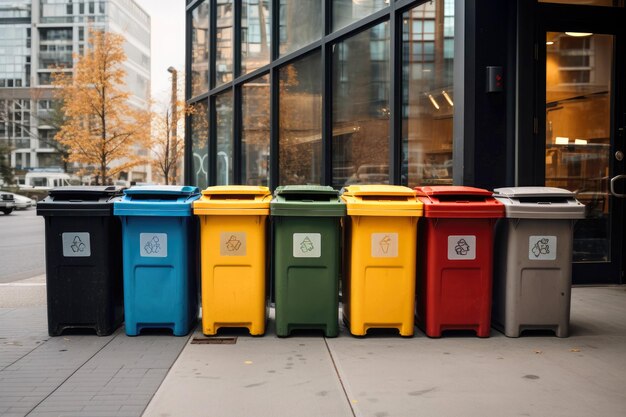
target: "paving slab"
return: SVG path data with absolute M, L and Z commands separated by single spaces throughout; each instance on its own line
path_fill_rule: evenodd
M 238 332 L 236 344 L 188 344 L 143 415 L 153 417 L 184 416 L 274 417 L 281 416 L 330 416 L 337 417 L 353 415 L 338 377 L 324 338 L 317 335 L 278 339 L 271 328 L 265 337 L 253 337 Z M 200 332 L 195 332 L 194 338 L 205 338 Z

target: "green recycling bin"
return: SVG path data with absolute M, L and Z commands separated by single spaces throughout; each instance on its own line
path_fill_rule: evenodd
M 279 337 L 287 337 L 293 329 L 322 329 L 327 337 L 336 337 L 338 333 L 338 299 L 341 252 L 341 220 L 346 214 L 345 204 L 340 200 L 338 191 L 328 186 L 284 186 L 276 189 L 274 198 L 270 204 L 270 212 L 274 230 L 273 265 L 273 274 L 275 282 L 275 298 L 276 332 Z

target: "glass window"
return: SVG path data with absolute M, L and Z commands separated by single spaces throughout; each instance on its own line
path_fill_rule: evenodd
M 217 171 L 217 185 L 228 185 L 234 183 L 233 174 L 233 101 L 232 94 L 229 90 L 229 92 L 221 94 L 216 97 L 216 116 L 217 138 L 217 159 L 216 163 Z
M 242 86 L 242 178 L 243 184 L 269 186 L 270 140 L 270 97 L 269 76 L 265 75 L 250 81 Z
M 337 30 L 361 19 L 385 7 L 389 6 L 390 0 L 333 0 L 333 26 L 332 24 L 333 30 Z
M 336 45 L 333 54 L 333 127 L 332 148 L 333 186 L 340 187 L 347 184 L 368 183 L 389 183 L 389 122 L 390 118 L 389 99 L 389 85 L 390 81 L 389 66 L 389 23 L 385 22 L 362 32 Z
M 434 27 L 441 25 L 453 25 L 454 2 L 447 0 L 437 0 L 416 7 L 403 14 L 403 53 L 402 76 L 403 100 L 402 113 L 403 117 L 402 146 L 402 184 L 412 187 L 419 185 L 434 184 L 452 184 L 452 135 L 454 95 L 453 90 L 453 31 L 449 31 L 440 39 L 433 38 L 444 35 L 444 27 Z M 434 48 L 443 41 L 444 48 Z M 427 39 L 436 39 L 434 42 L 423 42 Z M 422 33 L 415 33 L 415 29 L 421 29 Z M 434 37 L 429 38 L 428 33 Z
M 241 39 L 242 43 L 241 50 L 242 55 L 241 64 L 241 72 L 244 74 L 255 70 L 269 63 L 270 57 L 271 21 L 270 4 L 270 0 L 242 0 L 242 28 Z
M 208 92 L 208 81 L 209 41 L 208 31 L 209 25 L 209 4 L 205 1 L 193 10 L 192 15 L 192 20 L 191 73 L 191 84 L 192 96 L 196 96 Z
M 280 69 L 279 74 L 280 81 L 279 88 L 279 185 L 298 184 L 321 184 L 321 169 L 323 157 L 321 152 L 322 122 L 322 80 L 321 53 L 318 51 Z
M 191 176 L 192 184 L 197 186 L 202 189 L 206 188 L 208 183 L 208 131 L 209 125 L 207 101 L 202 101 L 192 105 L 191 120 L 191 129 L 192 153 Z
M 218 0 L 217 5 L 217 27 L 216 50 L 216 75 L 216 86 L 232 81 L 233 77 L 233 16 L 234 8 L 232 0 Z
M 323 33 L 322 5 L 324 1 L 316 0 L 280 0 L 280 55 L 285 55 L 311 43 L 320 39 Z

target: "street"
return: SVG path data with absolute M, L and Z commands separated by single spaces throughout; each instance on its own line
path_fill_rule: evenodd
M 0 283 L 6 283 L 29 278 L 40 275 L 45 273 L 45 248 L 44 221 L 42 217 L 37 217 L 35 207 L 25 210 L 14 211 L 9 215 L 0 214 Z

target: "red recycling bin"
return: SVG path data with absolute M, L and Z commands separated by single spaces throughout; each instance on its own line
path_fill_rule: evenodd
M 440 337 L 443 330 L 474 330 L 479 337 L 489 337 L 490 331 L 493 272 L 493 232 L 495 221 L 505 215 L 505 206 L 495 199 L 490 191 L 472 187 L 450 186 L 415 187 L 419 201 L 424 202 L 424 217 L 419 236 L 421 248 L 416 285 L 416 312 L 418 325 L 430 337 Z

